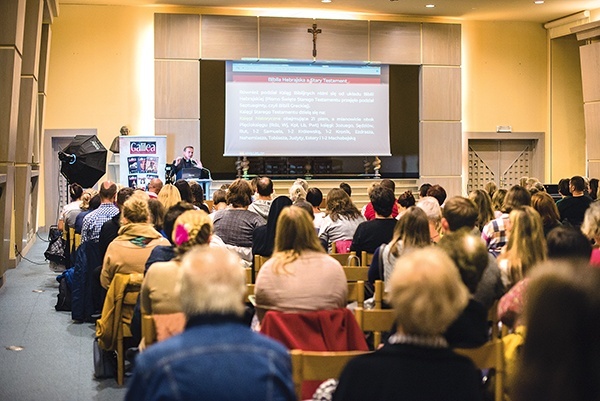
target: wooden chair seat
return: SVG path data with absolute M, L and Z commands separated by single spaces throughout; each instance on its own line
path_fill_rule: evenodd
M 502 339 L 493 339 L 480 347 L 471 349 L 455 349 L 454 351 L 459 354 L 470 358 L 478 369 L 495 369 L 494 399 L 496 401 L 504 401 L 504 384 L 506 371 L 505 370 L 504 349 Z
M 368 281 L 368 274 L 369 268 L 361 266 L 344 266 L 344 272 L 346 276 L 348 282 L 357 281 Z

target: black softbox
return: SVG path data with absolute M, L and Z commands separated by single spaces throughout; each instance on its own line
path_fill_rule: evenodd
M 95 135 L 77 135 L 68 146 L 58 153 L 61 164 L 61 174 L 66 178 L 69 183 L 77 183 L 84 188 L 89 188 L 95 185 L 98 180 L 106 173 L 106 167 L 107 151 Z

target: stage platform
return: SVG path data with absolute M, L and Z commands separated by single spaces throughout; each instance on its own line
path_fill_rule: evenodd
M 352 187 L 352 199 L 359 209 L 369 202 L 367 190 L 371 183 L 380 181 L 380 179 L 370 178 L 362 178 L 358 179 L 313 179 L 307 180 L 309 187 L 318 187 L 323 193 L 325 197 L 330 189 L 339 187 L 340 182 L 346 182 Z M 418 186 L 417 179 L 392 179 L 396 185 L 395 193 L 396 198 L 402 193 L 410 189 L 415 195 L 418 190 Z M 296 179 L 273 179 L 275 196 L 282 195 L 287 195 L 289 189 Z M 232 182 L 231 180 L 212 180 L 210 195 L 206 195 L 207 199 L 211 199 L 214 191 L 218 189 L 224 184 L 228 184 Z

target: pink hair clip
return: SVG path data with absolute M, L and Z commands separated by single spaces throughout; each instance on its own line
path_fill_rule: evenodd
M 187 231 L 184 225 L 182 224 L 178 224 L 175 229 L 175 244 L 178 246 L 188 241 L 189 241 L 189 236 Z

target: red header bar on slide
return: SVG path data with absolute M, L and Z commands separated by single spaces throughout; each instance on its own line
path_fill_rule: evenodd
M 380 77 L 346 77 L 324 76 L 302 76 L 280 75 L 261 75 L 239 74 L 234 74 L 232 78 L 234 82 L 278 83 L 321 84 L 377 84 L 381 83 Z

